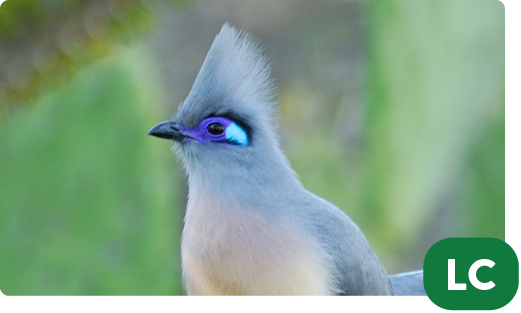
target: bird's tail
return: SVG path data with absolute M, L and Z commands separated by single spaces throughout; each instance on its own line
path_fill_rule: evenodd
M 423 270 L 418 270 L 389 276 L 389 279 L 394 289 L 395 295 L 402 296 L 417 296 L 426 295 L 423 283 Z

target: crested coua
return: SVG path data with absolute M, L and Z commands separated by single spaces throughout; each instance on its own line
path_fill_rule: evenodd
M 182 161 L 188 176 L 189 191 L 181 249 L 183 276 L 186 292 L 191 295 L 383 295 L 423 293 L 422 271 L 398 276 L 394 287 L 377 257 L 357 225 L 339 208 L 306 190 L 297 178 L 279 145 L 274 117 L 275 106 L 269 64 L 249 34 L 225 24 L 215 39 L 188 95 L 171 121 L 161 123 L 150 130 L 149 135 L 176 141 L 176 152 Z

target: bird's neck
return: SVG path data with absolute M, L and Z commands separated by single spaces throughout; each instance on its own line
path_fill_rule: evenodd
M 264 193 L 268 196 L 286 190 L 294 190 L 302 187 L 291 168 L 281 164 L 271 164 L 267 162 L 262 164 L 255 164 L 254 166 L 232 167 L 228 167 L 217 169 L 188 171 L 188 182 L 190 191 L 203 192 L 207 194 L 224 195 L 243 198 L 257 196 Z
M 281 150 L 268 148 L 261 151 L 255 151 L 239 161 L 232 162 L 223 157 L 211 161 L 221 163 L 204 163 L 195 161 L 189 164 L 185 164 L 187 170 L 190 196 L 207 195 L 217 198 L 229 199 L 243 203 L 273 201 L 271 200 L 278 197 L 285 198 L 299 195 L 304 190 Z

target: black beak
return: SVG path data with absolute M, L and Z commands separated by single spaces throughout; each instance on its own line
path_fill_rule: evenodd
M 175 122 L 170 121 L 164 122 L 157 125 L 152 128 L 148 133 L 148 134 L 159 138 L 168 139 L 174 140 L 179 142 L 187 136 L 180 130 L 180 128 Z

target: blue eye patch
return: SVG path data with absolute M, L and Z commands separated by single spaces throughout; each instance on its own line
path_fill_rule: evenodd
M 229 142 L 244 146 L 248 145 L 249 141 L 248 142 L 248 137 L 245 131 L 239 126 L 236 123 L 232 122 L 226 127 L 225 134 L 226 138 Z

